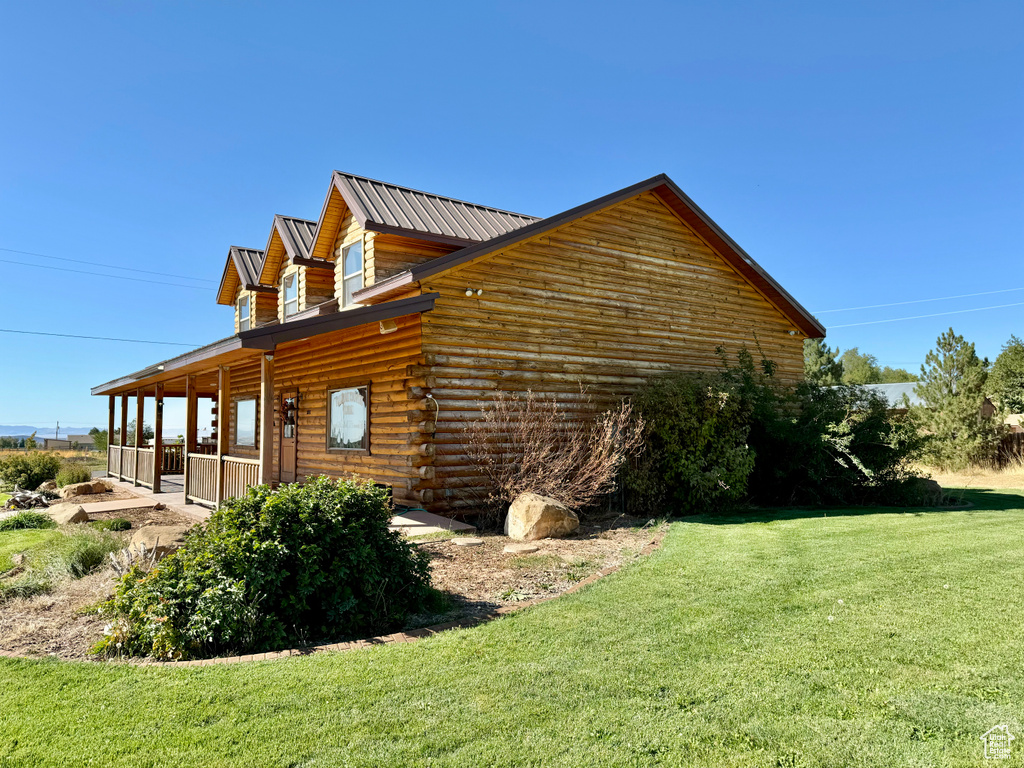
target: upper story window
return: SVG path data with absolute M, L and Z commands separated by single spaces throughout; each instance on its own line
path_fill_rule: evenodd
M 240 332 L 249 330 L 251 326 L 250 321 L 250 296 L 244 295 L 238 299 L 238 328 Z
M 358 241 L 342 249 L 343 286 L 341 306 L 350 306 L 353 302 L 353 293 L 363 287 L 363 273 L 362 242 Z
M 298 312 L 298 277 L 297 272 L 292 272 L 285 275 L 282 281 L 283 299 L 283 309 L 284 319 Z

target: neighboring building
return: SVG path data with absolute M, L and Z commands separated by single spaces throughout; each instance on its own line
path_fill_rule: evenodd
M 43 438 L 43 448 L 46 450 L 96 450 L 95 444 L 91 435 L 86 434 L 84 435 L 69 435 L 64 438 Z
M 70 450 L 74 447 L 68 439 L 48 438 L 43 438 L 42 441 L 44 450 Z
M 496 390 L 527 390 L 572 398 L 582 382 L 595 397 L 608 401 L 634 391 L 647 377 L 671 370 L 719 368 L 718 347 L 733 355 L 745 344 L 773 359 L 783 380 L 803 379 L 803 338 L 824 336 L 825 329 L 666 176 L 660 175 L 546 219 L 503 211 L 335 171 L 318 220 L 275 216 L 265 249 L 230 247 L 217 301 L 234 308 L 233 335 L 94 388 L 92 394 L 110 396 L 110 430 L 128 424 L 128 396 L 187 398 L 186 496 L 205 504 L 243 492 L 247 483 L 296 481 L 317 474 L 340 476 L 356 473 L 392 487 L 394 500 L 450 514 L 470 505 L 483 483 L 464 455 L 461 431 Z M 110 447 L 110 472 L 150 485 L 161 481 L 152 454 L 160 445 L 144 449 Z M 217 442 L 215 455 L 196 453 L 196 415 L 200 396 L 217 400 Z M 161 435 L 161 408 L 151 420 Z M 142 408 L 130 416 L 143 423 Z

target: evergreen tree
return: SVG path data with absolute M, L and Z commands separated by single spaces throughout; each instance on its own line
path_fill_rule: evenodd
M 825 344 L 824 339 L 804 339 L 804 363 L 805 377 L 807 381 L 824 386 L 833 386 L 841 383 L 843 374 L 842 363 L 838 360 L 839 348 L 832 350 Z
M 881 371 L 876 357 L 869 354 L 860 354 L 859 348 L 855 347 L 845 351 L 841 357 L 842 369 L 842 383 L 850 385 L 876 384 L 881 382 Z
M 914 391 L 924 402 L 911 411 L 927 435 L 925 459 L 940 468 L 954 470 L 991 461 L 1004 429 L 998 419 L 984 416 L 985 388 L 988 362 L 977 357 L 974 345 L 950 329 L 937 339 L 936 348 L 929 352 L 921 369 L 921 379 Z
M 1012 334 L 992 366 L 989 382 L 988 390 L 1003 410 L 1015 414 L 1024 413 L 1024 341 Z

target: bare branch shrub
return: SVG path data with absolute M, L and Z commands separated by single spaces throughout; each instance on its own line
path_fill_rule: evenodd
M 469 459 L 480 471 L 487 484 L 487 501 L 495 506 L 508 504 L 521 493 L 529 491 L 553 498 L 575 511 L 587 508 L 600 497 L 615 490 L 618 472 L 626 460 L 642 451 L 644 424 L 627 401 L 621 401 L 617 407 L 601 412 L 582 385 L 579 396 L 560 401 L 556 396 L 543 397 L 529 390 L 524 393 L 497 391 L 490 402 L 482 404 L 480 418 L 463 427 L 464 446 Z

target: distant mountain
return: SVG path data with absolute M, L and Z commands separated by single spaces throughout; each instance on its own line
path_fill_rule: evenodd
M 0 424 L 0 436 L 26 437 L 35 432 L 37 439 L 55 437 L 55 427 L 38 427 L 26 425 L 6 425 Z M 64 437 L 70 432 L 76 434 L 86 434 L 89 428 L 76 427 L 70 430 L 61 426 L 61 436 Z

